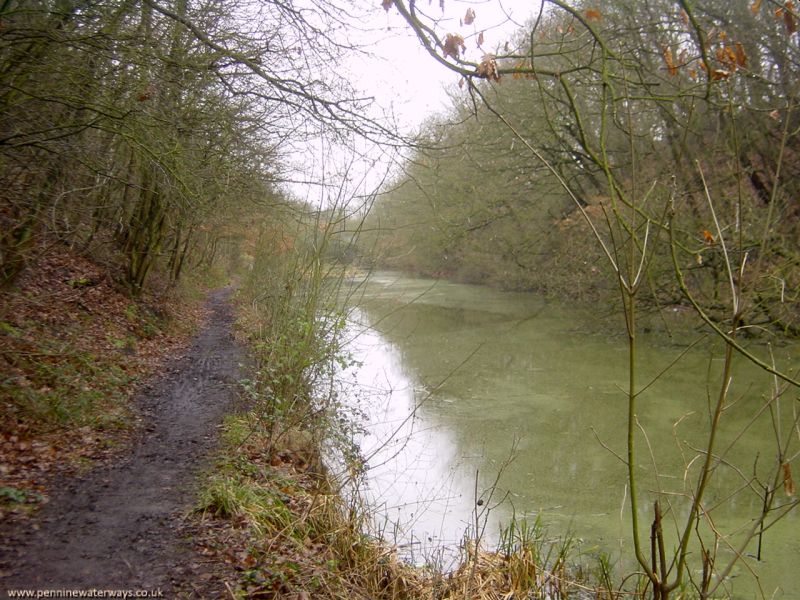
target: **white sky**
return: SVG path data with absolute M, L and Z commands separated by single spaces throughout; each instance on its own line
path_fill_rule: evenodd
M 346 34 L 365 49 L 366 53 L 354 54 L 341 68 L 344 73 L 350 73 L 351 82 L 363 91 L 364 97 L 374 97 L 373 116 L 386 112 L 394 115 L 403 134 L 413 132 L 430 116 L 447 108 L 449 103 L 447 90 L 457 90 L 459 76 L 440 64 L 426 52 L 403 18 L 393 6 L 388 12 L 381 7 L 381 0 L 370 0 L 374 5 L 364 20 Z M 443 12 L 439 6 L 439 0 L 417 0 L 418 10 L 438 20 L 437 32 L 458 33 L 466 39 L 466 59 L 479 62 L 485 52 L 492 52 L 501 47 L 540 8 L 540 0 L 445 0 Z M 296 179 L 331 182 L 335 163 L 348 164 L 351 160 L 344 150 L 318 144 L 309 145 L 293 153 L 293 166 L 299 173 Z M 391 158 L 383 155 L 377 166 L 369 163 L 381 153 L 381 149 L 364 142 L 357 142 L 367 159 L 351 170 L 350 189 L 346 195 L 367 193 L 379 184 L 386 170 L 391 168 Z M 319 186 L 296 184 L 289 187 L 293 195 L 319 205 L 330 205 L 330 191 L 324 192 Z M 469 8 L 475 11 L 475 19 L 472 25 L 459 25 Z M 484 34 L 483 50 L 477 48 L 477 36 L 482 30 Z
M 395 7 L 387 12 L 381 8 L 379 0 L 374 0 L 377 7 L 368 26 L 379 39 L 372 44 L 373 59 L 368 61 L 353 60 L 353 69 L 360 72 L 365 90 L 376 97 L 378 104 L 393 108 L 402 125 L 413 127 L 420 124 L 427 116 L 447 106 L 446 88 L 457 85 L 459 77 L 434 60 L 424 49 Z M 512 36 L 521 25 L 539 9 L 540 0 L 445 0 L 443 13 L 437 0 L 430 3 L 420 0 L 417 7 L 431 17 L 440 18 L 439 31 L 460 34 L 466 39 L 467 59 L 479 62 L 484 52 L 492 52 Z M 474 24 L 460 26 L 460 21 L 470 7 L 476 12 Z M 477 33 L 484 31 L 483 51 L 477 48 Z

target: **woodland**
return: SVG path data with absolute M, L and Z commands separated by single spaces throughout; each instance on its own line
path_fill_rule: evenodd
M 334 4 L 303 10 L 284 3 L 148 2 L 4 2 L 2 8 L 2 183 L 0 277 L 5 288 L 50 244 L 61 243 L 114 265 L 116 279 L 135 296 L 144 289 L 155 264 L 171 283 L 179 280 L 187 265 L 211 265 L 225 246 L 241 243 L 243 229 L 278 213 L 288 194 L 278 186 L 289 178 L 283 166 L 288 141 L 298 145 L 314 136 L 353 133 L 369 137 L 392 133 L 382 125 L 360 116 L 364 102 L 346 79 L 324 68 L 347 49 L 334 35 L 348 19 L 359 17 Z
M 653 308 L 688 305 L 667 246 L 672 246 L 685 283 L 710 311 L 719 312 L 731 300 L 725 260 L 740 267 L 735 283 L 748 295 L 740 316 L 749 325 L 798 334 L 798 210 L 797 19 L 793 2 L 689 2 L 616 0 L 612 2 L 546 2 L 537 17 L 512 40 L 489 42 L 491 32 L 481 32 L 480 16 L 462 19 L 462 29 L 427 41 L 431 49 L 442 43 L 442 60 L 461 77 L 448 113 L 431 118 L 422 128 L 420 145 L 376 201 L 360 244 L 379 265 L 517 290 L 533 290 L 560 298 L 596 300 L 615 294 L 614 268 L 626 259 L 626 238 L 647 251 L 640 299 Z M 477 44 L 485 54 L 478 64 L 460 63 L 459 56 Z M 402 7 L 423 37 L 430 34 L 422 17 L 410 13 Z M 612 257 L 598 249 L 597 233 Z
M 483 29 L 480 5 L 454 0 L 369 2 L 268 0 L 0 0 L 0 390 L 1 510 L 24 521 L 44 501 L 55 462 L 74 470 L 124 447 L 138 426 L 130 389 L 161 369 L 169 352 L 204 323 L 198 300 L 208 288 L 236 283 L 237 335 L 253 356 L 252 373 L 237 384 L 253 410 L 225 421 L 221 457 L 197 499 L 201 551 L 236 571 L 231 597 L 372 598 L 586 597 L 623 598 L 726 597 L 726 580 L 749 546 L 798 507 L 792 471 L 798 456 L 797 366 L 780 364 L 755 339 L 781 344 L 800 335 L 800 15 L 793 0 L 545 0 L 510 39 L 494 39 L 492 28 Z M 320 483 L 320 439 L 348 440 L 338 398 L 322 390 L 339 362 L 346 362 L 339 284 L 352 268 L 384 268 L 544 295 L 563 301 L 613 307 L 628 345 L 629 378 L 620 392 L 628 407 L 622 455 L 636 573 L 615 574 L 602 556 L 591 577 L 525 526 L 512 525 L 504 552 L 465 543 L 464 563 L 450 574 L 416 571 L 364 530 L 366 508 L 339 496 L 341 483 Z M 646 507 L 636 464 L 648 441 L 637 420 L 637 400 L 650 385 L 636 377 L 640 315 L 666 309 L 679 309 L 718 345 L 721 380 L 708 383 L 700 411 L 708 420 L 702 447 L 692 448 L 676 510 L 667 494 Z M 430 59 L 453 75 L 449 109 L 428 119 L 414 136 L 402 133 L 338 65 L 351 55 L 369 52 L 352 33 L 375 10 L 413 34 Z M 773 378 L 752 418 L 773 419 L 772 456 L 761 458 L 731 497 L 754 494 L 759 507 L 741 539 L 718 530 L 706 503 L 709 486 L 727 458 L 718 438 L 736 393 L 730 388 L 739 359 L 756 365 Z M 315 179 L 290 167 L 290 156 L 324 147 L 356 156 L 367 147 L 399 154 L 381 185 L 364 193 L 367 177 L 349 168 Z M 364 467 L 351 443 L 343 451 L 354 480 Z M 321 203 L 294 196 L 295 183 L 320 190 Z M 442 18 L 451 5 L 458 6 L 459 19 Z

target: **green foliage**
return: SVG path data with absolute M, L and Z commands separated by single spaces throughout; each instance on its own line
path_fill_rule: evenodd
M 38 492 L 33 491 L 10 486 L 0 486 L 0 510 L 18 513 L 23 513 L 34 512 L 41 504 L 45 498 Z
M 18 338 L 23 334 L 19 329 L 4 321 L 0 321 L 0 331 L 5 334 Z
M 197 510 L 210 513 L 216 516 L 233 519 L 246 519 L 249 525 L 261 533 L 273 532 L 291 528 L 293 517 L 278 494 L 272 488 L 260 486 L 255 481 L 235 475 L 219 476 L 212 479 L 201 492 L 197 504 Z
M 287 436 L 295 438 L 305 432 L 318 439 L 339 440 L 346 443 L 350 436 L 340 433 L 340 404 L 330 384 L 337 362 L 342 360 L 341 336 L 344 326 L 339 290 L 342 274 L 338 266 L 325 260 L 338 216 L 335 212 L 321 213 L 286 204 L 281 211 L 275 211 L 274 221 L 264 223 L 255 243 L 252 266 L 243 285 L 243 295 L 249 302 L 241 320 L 254 350 L 257 363 L 254 378 L 245 387 L 276 447 L 287 441 Z M 307 457 L 312 462 L 317 462 L 316 457 Z
M 69 285 L 74 288 L 80 288 L 89 286 L 93 284 L 92 280 L 86 277 L 78 279 L 68 281 Z
M 0 489 L 0 503 L 13 505 L 16 504 L 22 504 L 34 502 L 41 502 L 44 498 L 37 492 L 32 492 L 25 490 L 7 486 L 2 486 Z
M 151 339 L 164 329 L 166 324 L 164 318 L 156 314 L 150 309 L 142 304 L 130 303 L 125 310 L 125 317 L 134 329 L 137 336 L 144 339 Z

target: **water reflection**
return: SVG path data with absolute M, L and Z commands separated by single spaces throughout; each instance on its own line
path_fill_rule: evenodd
M 589 554 L 601 548 L 628 557 L 629 525 L 624 456 L 626 349 L 623 339 L 588 333 L 585 317 L 567 307 L 549 305 L 530 295 L 504 293 L 480 287 L 378 274 L 370 280 L 354 314 L 353 333 L 362 329 L 351 350 L 363 365 L 346 373 L 369 415 L 369 429 L 360 446 L 369 459 L 367 495 L 373 506 L 382 507 L 381 524 L 388 537 L 424 556 L 442 543 L 457 545 L 465 529 L 473 524 L 477 499 L 497 482 L 497 496 L 508 501 L 494 510 L 486 531 L 496 535 L 496 523 L 512 513 L 542 516 L 556 534 L 571 531 L 585 539 L 583 550 Z M 673 504 L 669 517 L 687 514 L 686 498 L 704 436 L 709 401 L 719 382 L 719 350 L 708 343 L 683 356 L 665 378 L 655 379 L 683 350 L 686 340 L 664 341 L 643 336 L 639 358 L 641 387 L 656 379 L 640 396 L 637 416 L 642 428 L 637 434 L 642 492 L 641 521 L 648 528 L 654 497 Z M 728 499 L 732 490 L 744 489 L 733 501 L 727 500 L 713 513 L 717 524 L 730 531 L 744 530 L 759 511 L 760 497 L 742 484 L 775 453 L 768 410 L 757 414 L 773 382 L 761 371 L 744 362 L 737 369 L 719 448 L 738 440 L 715 475 L 717 483 L 707 502 Z M 794 568 L 800 549 L 796 512 L 767 533 L 768 559 L 749 567 L 757 570 L 767 588 L 799 589 L 800 579 Z M 800 351 L 796 345 L 774 350 L 776 359 L 797 365 Z M 792 423 L 791 401 L 787 399 L 783 423 Z M 516 459 L 504 469 L 513 448 Z M 745 583 L 743 597 L 753 597 Z
M 365 416 L 366 428 L 358 443 L 367 464 L 363 495 L 375 513 L 375 529 L 381 536 L 399 547 L 404 555 L 419 563 L 452 559 L 459 546 L 475 506 L 474 483 L 465 479 L 462 458 L 449 430 L 424 416 L 423 407 L 434 402 L 449 403 L 455 401 L 428 389 L 412 372 L 405 368 L 400 349 L 369 327 L 361 310 L 352 312 L 349 332 L 353 339 L 349 349 L 356 364 L 339 374 L 351 401 L 356 403 Z

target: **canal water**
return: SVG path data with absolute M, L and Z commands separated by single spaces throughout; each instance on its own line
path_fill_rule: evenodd
M 610 307 L 577 309 L 525 294 L 379 272 L 351 283 L 351 311 L 347 330 L 350 352 L 356 364 L 338 374 L 345 401 L 365 415 L 364 431 L 357 440 L 367 465 L 362 493 L 375 514 L 375 529 L 413 561 L 448 566 L 465 537 L 479 535 L 488 548 L 497 542 L 500 527 L 512 518 L 541 519 L 552 538 L 571 536 L 580 555 L 609 554 L 621 571 L 632 570 L 629 493 L 625 468 L 628 361 L 623 325 L 607 318 Z M 689 329 L 668 337 L 662 329 L 640 335 L 637 372 L 639 391 L 636 435 L 640 525 L 646 550 L 655 498 L 664 506 L 667 544 L 672 544 L 689 508 L 688 495 L 694 487 L 708 430 L 709 408 L 721 389 L 722 345 Z M 763 507 L 762 484 L 774 484 L 778 443 L 793 457 L 800 447 L 797 424 L 798 392 L 789 388 L 774 402 L 776 380 L 744 359 L 737 359 L 717 447 L 720 460 L 704 506 L 717 530 L 727 536 L 718 541 L 717 565 L 728 560 Z M 757 575 L 765 598 L 800 598 L 800 523 L 794 511 L 763 533 L 761 561 L 755 560 L 756 541 L 744 548 L 745 560 L 733 570 L 727 584 L 735 598 L 761 598 L 752 574 Z M 800 367 L 799 345 L 751 343 L 753 351 L 795 371 Z M 786 505 L 794 500 L 779 485 L 774 505 Z M 706 525 L 701 530 L 707 544 L 715 543 Z M 766 520 L 773 521 L 781 512 L 775 509 Z

